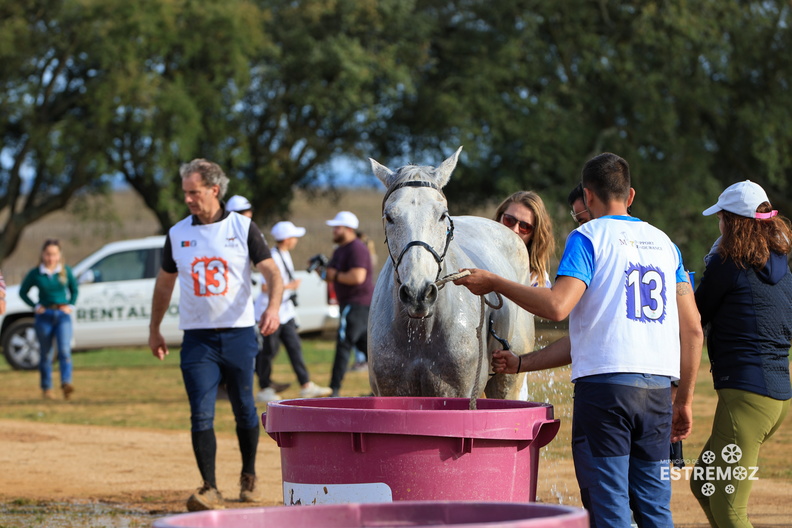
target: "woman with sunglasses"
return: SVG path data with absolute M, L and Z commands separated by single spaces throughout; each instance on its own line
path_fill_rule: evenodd
M 57 341 L 57 350 L 61 379 L 61 387 L 65 398 L 68 399 L 73 391 L 71 352 L 72 328 L 71 312 L 78 296 L 78 286 L 70 268 L 63 261 L 59 240 L 47 239 L 43 245 L 39 265 L 28 272 L 20 287 L 20 295 L 24 302 L 35 309 L 35 329 L 40 347 L 40 383 L 44 399 L 53 399 L 52 382 L 52 360 L 51 353 L 53 341 Z M 27 293 L 34 287 L 38 289 L 38 302 L 34 302 Z
M 535 287 L 551 287 L 548 271 L 549 261 L 555 250 L 555 240 L 553 235 L 552 222 L 543 202 L 537 193 L 530 191 L 518 191 L 505 199 L 497 208 L 494 219 L 515 232 L 525 243 L 529 253 L 531 273 L 531 285 Z

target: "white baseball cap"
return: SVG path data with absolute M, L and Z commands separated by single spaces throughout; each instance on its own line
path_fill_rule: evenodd
M 720 195 L 716 204 L 703 211 L 703 215 L 708 216 L 724 210 L 743 217 L 762 219 L 767 219 L 777 215 L 779 212 L 774 210 L 768 213 L 757 213 L 756 210 L 764 202 L 769 202 L 767 195 L 760 185 L 748 180 L 734 184 L 725 189 Z
M 302 227 L 298 227 L 289 221 L 280 221 L 273 226 L 271 230 L 272 235 L 276 241 L 282 241 L 294 237 L 303 237 L 306 233 L 306 229 Z
M 327 226 L 342 226 L 354 229 L 357 229 L 359 226 L 359 221 L 357 217 L 352 212 L 346 211 L 342 211 L 336 214 L 334 219 L 326 221 Z
M 252 204 L 244 197 L 239 195 L 235 195 L 230 197 L 226 203 L 226 211 L 238 212 L 250 210 L 252 209 Z

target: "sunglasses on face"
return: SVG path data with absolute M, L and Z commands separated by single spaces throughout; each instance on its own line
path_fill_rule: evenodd
M 515 225 L 519 224 L 518 232 L 522 235 L 528 235 L 532 234 L 534 230 L 534 226 L 527 222 L 519 220 L 513 216 L 504 212 L 501 217 L 501 223 L 507 227 L 512 229 Z

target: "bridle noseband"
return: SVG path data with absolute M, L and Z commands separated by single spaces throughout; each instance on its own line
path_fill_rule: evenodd
M 390 257 L 394 265 L 394 272 L 395 278 L 398 284 L 402 284 L 399 274 L 398 269 L 403 257 L 408 249 L 415 246 L 419 246 L 429 251 L 435 260 L 438 266 L 438 270 L 435 281 L 438 280 L 442 271 L 442 264 L 449 247 L 451 241 L 454 237 L 454 227 L 453 220 L 448 215 L 449 225 L 446 235 L 445 245 L 442 254 L 438 254 L 429 244 L 423 241 L 412 241 L 406 244 L 399 254 L 398 258 L 394 258 L 388 240 L 384 213 L 385 203 L 391 194 L 397 190 L 406 187 L 413 187 L 417 188 L 426 187 L 436 190 L 445 198 L 443 193 L 439 186 L 429 181 L 412 180 L 410 181 L 402 182 L 389 188 L 384 197 L 382 202 L 383 222 L 383 226 L 386 233 L 385 243 Z

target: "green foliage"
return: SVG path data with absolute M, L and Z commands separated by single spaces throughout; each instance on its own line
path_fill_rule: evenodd
M 634 213 L 664 229 L 679 243 L 692 268 L 700 271 L 700 259 L 717 234 L 717 227 L 699 216 L 725 186 L 748 177 L 762 184 L 779 210 L 789 215 L 792 153 L 791 79 L 790 4 L 782 0 L 736 2 L 543 0 L 496 2 L 488 0 L 227 0 L 142 0 L 138 2 L 87 0 L 16 2 L 0 0 L 0 211 L 7 213 L 0 240 L 0 259 L 13 250 L 25 226 L 64 205 L 78 190 L 101 191 L 110 176 L 122 175 L 157 215 L 163 231 L 184 214 L 177 168 L 196 156 L 218 160 L 232 179 L 231 192 L 249 196 L 259 223 L 286 216 L 295 187 L 311 188 L 320 176 L 333 182 L 333 160 L 374 157 L 393 167 L 409 162 L 428 163 L 443 159 L 461 144 L 466 150 L 446 194 L 461 212 L 483 199 L 495 201 L 520 188 L 541 192 L 557 219 L 566 219 L 564 201 L 586 159 L 604 150 L 619 153 L 631 163 L 637 195 Z M 564 220 L 557 231 L 562 238 L 570 224 Z
M 464 143 L 463 159 L 446 193 L 455 203 L 480 202 L 482 196 L 503 196 L 518 189 L 535 189 L 550 203 L 564 203 L 567 192 L 579 181 L 579 171 L 586 159 L 604 150 L 619 153 L 631 163 L 637 195 L 633 213 L 667 230 L 700 272 L 700 260 L 717 234 L 717 227 L 699 216 L 726 185 L 748 177 L 765 185 L 775 204 L 785 209 L 790 166 L 789 148 L 792 131 L 788 114 L 777 110 L 788 106 L 791 66 L 788 52 L 790 9 L 788 2 L 599 2 L 572 0 L 520 2 L 423 2 L 424 11 L 435 13 L 429 53 L 431 67 L 420 70 L 416 95 L 401 100 L 378 142 L 380 150 L 396 155 L 436 159 Z

